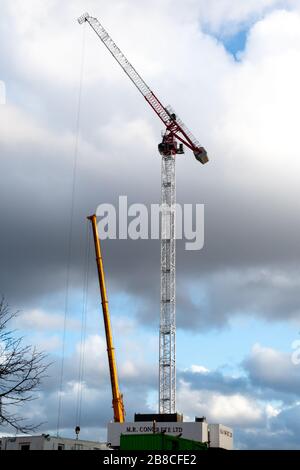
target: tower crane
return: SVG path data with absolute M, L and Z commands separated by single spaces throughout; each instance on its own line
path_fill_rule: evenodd
M 171 106 L 164 106 L 121 51 L 98 20 L 86 13 L 78 18 L 79 24 L 88 23 L 154 111 L 166 127 L 162 139 L 158 146 L 158 150 L 162 157 L 161 173 L 161 281 L 159 351 L 159 413 L 167 414 L 176 412 L 176 352 L 175 348 L 176 332 L 176 319 L 175 314 L 176 292 L 175 284 L 176 274 L 176 241 L 175 218 L 176 191 L 175 172 L 175 155 L 184 153 L 184 145 L 194 152 L 195 159 L 204 164 L 208 162 L 207 152 L 179 117 Z
M 119 390 L 117 368 L 112 333 L 108 304 L 108 300 L 106 290 L 105 277 L 102 256 L 97 224 L 96 215 L 93 215 L 88 217 L 91 223 L 92 227 L 95 250 L 98 275 L 100 291 L 101 295 L 103 316 L 104 320 L 107 348 L 112 394 L 112 402 L 114 414 L 114 421 L 122 424 L 125 420 L 125 413 L 123 401 L 123 397 Z

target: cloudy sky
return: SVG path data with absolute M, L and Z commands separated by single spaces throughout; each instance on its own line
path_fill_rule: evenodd
M 128 203 L 160 203 L 160 160 L 156 149 L 162 125 L 88 26 L 79 26 L 75 19 L 86 11 L 99 19 L 161 100 L 173 106 L 209 152 L 210 164 L 201 166 L 188 151 L 177 159 L 177 200 L 181 203 L 205 203 L 205 245 L 201 251 L 186 251 L 182 242 L 177 243 L 177 408 L 188 420 L 204 414 L 210 422 L 220 422 L 234 427 L 236 448 L 300 448 L 300 367 L 297 352 L 300 329 L 300 244 L 299 237 L 300 163 L 298 146 L 300 102 L 300 6 L 298 0 L 150 0 L 114 0 L 71 0 L 62 3 L 57 0 L 0 0 L 0 77 L 6 88 L 6 104 L 0 104 L 1 185 L 0 190 L 1 237 L 0 246 L 0 289 L 13 309 L 22 311 L 16 325 L 27 341 L 48 352 L 53 364 L 36 401 L 23 411 L 32 422 L 45 422 L 41 429 L 56 434 L 60 367 L 65 313 L 67 320 L 61 425 L 60 434 L 73 437 L 76 418 L 81 322 L 85 291 L 87 230 L 85 218 L 101 203 L 118 204 L 119 195 L 128 195 Z M 108 240 L 102 243 L 121 384 L 129 421 L 135 412 L 156 411 L 157 403 L 160 241 Z M 110 386 L 94 262 L 91 251 L 88 273 L 87 321 L 81 427 L 81 437 L 104 440 L 106 423 L 112 418 Z M 69 234 L 72 199 L 74 208 L 68 273 Z M 77 120 L 80 82 L 82 82 L 78 132 Z

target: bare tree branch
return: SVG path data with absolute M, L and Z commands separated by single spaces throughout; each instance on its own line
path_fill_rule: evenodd
M 35 391 L 42 381 L 46 376 L 46 371 L 50 364 L 46 363 L 47 355 L 43 352 L 37 351 L 35 347 L 23 345 L 23 337 L 16 337 L 16 331 L 8 329 L 8 323 L 17 316 L 19 312 L 12 312 L 2 296 L 0 300 L 0 425 L 13 427 L 16 431 L 24 433 L 35 431 L 42 423 L 35 425 L 28 424 L 25 419 L 17 414 L 11 412 L 12 408 L 19 406 L 36 398 L 31 392 Z

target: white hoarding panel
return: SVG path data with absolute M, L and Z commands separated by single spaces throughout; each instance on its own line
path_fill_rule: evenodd
M 209 424 L 208 426 L 209 430 L 209 434 L 210 444 L 211 447 L 227 449 L 228 450 L 232 450 L 233 448 L 233 431 L 232 429 L 221 424 Z
M 133 434 L 140 433 L 144 434 L 159 433 L 165 432 L 167 434 L 176 436 L 181 435 L 182 438 L 193 440 L 200 442 L 208 442 L 208 426 L 206 422 L 173 422 L 155 423 L 155 430 L 153 430 L 153 423 L 149 422 L 131 422 L 126 423 L 108 423 L 108 443 L 116 447 L 120 445 L 120 434 Z

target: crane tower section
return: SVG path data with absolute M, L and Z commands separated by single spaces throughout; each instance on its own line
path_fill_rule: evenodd
M 171 154 L 162 156 L 161 169 L 161 274 L 160 324 L 159 337 L 159 413 L 176 413 L 176 407 L 176 318 L 175 314 L 176 302 L 175 288 L 176 284 L 176 254 L 175 223 L 176 213 L 175 209 L 176 199 L 175 156 Z
M 161 168 L 161 277 L 160 319 L 159 342 L 159 413 L 166 414 L 176 413 L 176 190 L 175 155 L 184 153 L 182 144 L 178 144 L 172 132 L 167 130 L 164 135 L 161 143 L 159 144 L 158 149 L 162 157 Z M 172 112 L 172 119 L 176 120 L 176 115 Z

